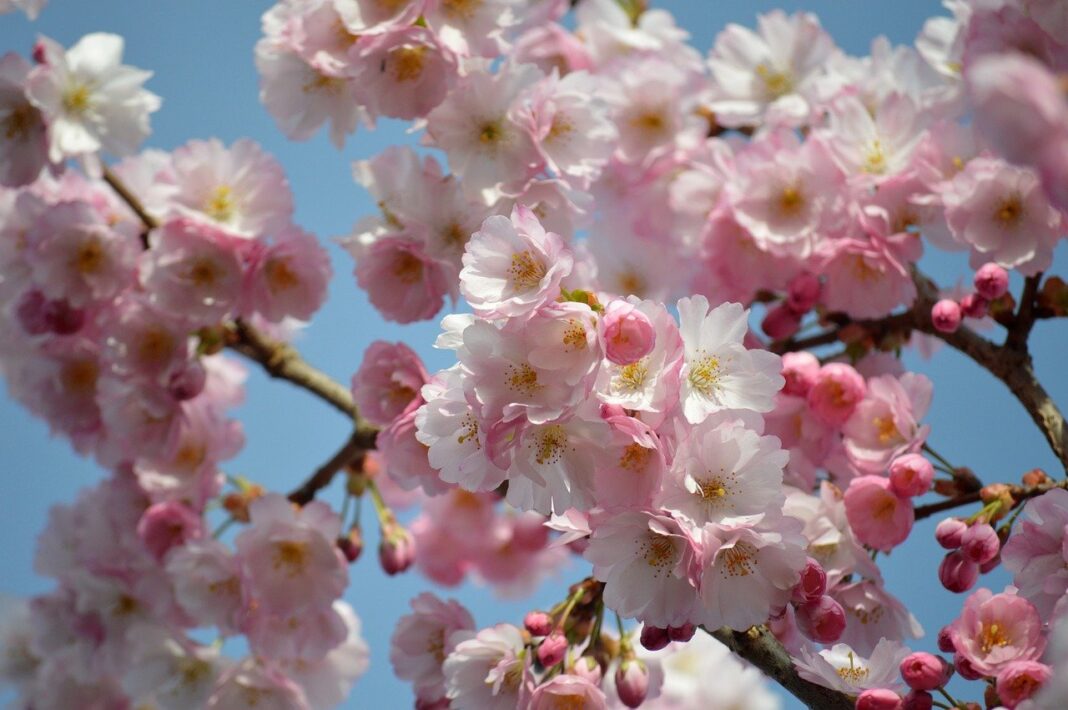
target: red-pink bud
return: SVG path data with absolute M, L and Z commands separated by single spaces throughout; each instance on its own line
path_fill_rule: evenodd
M 47 57 L 47 51 L 43 42 L 37 40 L 32 49 L 32 57 L 35 63 L 40 64 L 45 64 Z
M 964 533 L 968 530 L 968 525 L 958 518 L 945 518 L 936 526 L 935 537 L 938 543 L 946 549 L 955 550 L 961 546 Z
M 410 533 L 400 525 L 395 524 L 383 531 L 379 550 L 379 560 L 384 571 L 389 575 L 395 575 L 408 569 L 415 562 L 415 543 Z
M 414 704 L 414 710 L 448 710 L 450 702 L 448 698 L 444 698 L 432 699 L 430 700 L 417 697 Z
M 526 614 L 524 618 L 524 628 L 534 636 L 548 636 L 551 632 L 553 628 L 553 621 L 549 614 L 542 611 L 531 611 Z
M 964 655 L 957 653 L 954 658 L 954 666 L 961 677 L 967 680 L 977 680 L 983 677 L 983 674 L 975 668 L 972 664 Z
M 609 303 L 604 312 L 602 320 L 606 358 L 615 364 L 626 365 L 636 362 L 653 350 L 656 338 L 656 332 L 649 318 L 633 304 L 625 300 L 619 299 Z
M 934 328 L 942 332 L 949 333 L 955 332 L 959 327 L 962 319 L 962 314 L 960 306 L 957 302 L 949 299 L 942 299 L 935 304 L 932 308 L 931 317 Z
M 994 528 L 986 523 L 975 523 L 963 534 L 961 544 L 961 552 L 966 559 L 978 565 L 982 565 L 996 558 L 1000 549 L 1000 542 Z
M 361 556 L 364 546 L 362 532 L 359 527 L 351 527 L 348 534 L 338 538 L 337 545 L 349 563 L 354 563 Z
M 784 394 L 801 397 L 806 397 L 820 370 L 819 360 L 813 355 L 806 351 L 782 354 L 782 374 L 785 380 L 785 384 L 782 391 Z
M 1001 562 L 1000 552 L 985 563 L 980 564 L 979 568 L 980 574 L 986 574 L 999 566 Z
M 636 659 L 630 658 L 623 660 L 615 675 L 615 680 L 618 697 L 623 704 L 631 708 L 637 708 L 643 703 L 647 696 L 649 684 L 649 674 L 645 663 Z
M 947 554 L 939 568 L 939 578 L 944 587 L 950 591 L 957 593 L 962 593 L 973 587 L 979 576 L 979 566 L 968 560 L 958 550 Z
M 990 262 L 984 265 L 977 270 L 974 277 L 974 284 L 977 292 L 985 298 L 991 301 L 1001 297 L 1008 291 L 1009 283 L 1009 276 L 1007 270 L 995 263 Z
M 808 638 L 818 643 L 829 644 L 836 642 L 845 630 L 846 620 L 844 611 L 840 604 L 830 596 L 822 596 L 819 600 L 796 608 L 795 619 L 799 630 Z
M 951 626 L 947 625 L 940 629 L 937 638 L 937 645 L 939 650 L 944 653 L 955 653 L 956 651 L 955 643 L 953 641 Z
M 601 684 L 603 673 L 600 663 L 592 656 L 588 655 L 584 655 L 577 660 L 574 665 L 568 672 L 573 675 L 581 677 L 589 681 L 597 687 Z
M 890 485 L 892 490 L 900 496 L 905 497 L 918 497 L 929 491 L 933 481 L 935 472 L 932 464 L 923 456 L 916 454 L 905 454 L 894 459 L 891 463 L 889 469 Z
M 694 624 L 688 622 L 680 626 L 668 628 L 668 634 L 671 641 L 678 642 L 687 642 L 691 640 L 695 634 L 696 628 Z
M 207 382 L 207 371 L 198 359 L 189 362 L 179 370 L 172 374 L 167 383 L 168 391 L 176 400 L 183 401 L 194 398 L 202 392 Z
M 880 688 L 866 689 L 858 696 L 855 706 L 855 710 L 902 710 L 903 706 L 903 702 L 901 698 L 898 694 L 891 690 Z
M 670 633 L 668 629 L 648 625 L 644 625 L 640 634 L 639 640 L 642 646 L 650 651 L 657 651 L 663 649 L 671 642 Z
M 800 315 L 806 313 L 814 307 L 820 295 L 821 285 L 818 277 L 808 272 L 802 272 L 793 279 L 789 284 L 787 297 L 785 302 L 788 308 Z
M 792 591 L 791 599 L 795 605 L 809 604 L 817 601 L 826 593 L 827 579 L 825 571 L 817 561 L 809 557 L 804 568 L 802 569 L 799 581 Z
M 20 325 L 28 335 L 41 335 L 50 331 L 50 326 L 45 317 L 45 309 L 48 301 L 39 290 L 31 290 L 26 292 L 20 297 L 15 310 L 15 314 Z
M 781 340 L 791 337 L 800 329 L 801 317 L 796 313 L 784 305 L 778 305 L 768 310 L 760 328 L 773 340 Z
M 982 318 L 987 315 L 990 302 L 979 294 L 968 294 L 961 299 L 960 304 L 962 313 L 965 317 L 972 318 Z
M 555 666 L 563 660 L 565 656 L 569 645 L 567 640 L 563 634 L 558 630 L 551 633 L 542 640 L 537 649 L 537 657 L 539 662 L 543 667 L 548 668 Z
M 905 657 L 900 664 L 900 670 L 902 677 L 908 686 L 913 689 L 927 691 L 936 689 L 942 686 L 947 680 L 947 663 L 941 658 L 933 654 L 925 652 L 914 652 Z
M 925 691 L 919 691 L 913 690 L 906 695 L 903 700 L 903 710 L 931 710 L 933 707 L 933 696 L 929 693 Z
M 203 519 L 183 503 L 176 501 L 167 501 L 151 505 L 144 512 L 138 522 L 136 532 L 147 550 L 158 560 L 162 561 L 171 549 L 184 545 L 188 540 L 200 538 L 203 534 Z
M 47 302 L 44 307 L 43 314 L 44 319 L 51 331 L 59 335 L 71 335 L 80 331 L 85 322 L 85 312 L 70 305 L 64 300 L 53 300 Z

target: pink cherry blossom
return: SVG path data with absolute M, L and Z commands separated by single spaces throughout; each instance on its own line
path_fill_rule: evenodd
M 0 184 L 11 188 L 26 185 L 35 180 L 48 160 L 48 139 L 45 122 L 40 112 L 25 95 L 25 83 L 32 67 L 16 53 L 6 53 L 0 60 L 0 126 L 4 127 L 3 140 L 0 140 Z
M 859 541 L 873 548 L 887 552 L 905 540 L 911 531 L 915 515 L 910 499 L 901 497 L 892 490 L 889 480 L 883 477 L 867 475 L 852 479 L 845 495 L 846 512 L 851 526 Z
M 803 647 L 800 658 L 794 657 L 794 664 L 802 678 L 807 680 L 850 695 L 855 695 L 864 690 L 881 688 L 892 690 L 901 690 L 903 685 L 899 672 L 899 666 L 909 650 L 897 641 L 882 639 L 869 656 L 865 656 L 856 652 L 846 644 L 841 643 L 817 652 Z
M 964 657 L 979 674 L 995 676 L 1015 661 L 1031 661 L 1041 657 L 1046 644 L 1038 611 L 1030 602 L 1010 590 L 996 595 L 986 589 L 979 589 L 966 599 L 960 616 L 952 623 L 950 634 L 956 651 Z
M 840 363 L 829 363 L 822 366 L 814 376 L 807 393 L 807 402 L 814 414 L 827 424 L 834 426 L 841 426 L 849 419 L 859 402 L 866 396 L 867 388 L 864 380 L 851 365 Z
M 458 79 L 457 58 L 434 33 L 422 27 L 414 27 L 398 28 L 372 36 L 365 42 L 358 42 L 351 51 L 355 65 L 353 77 L 366 97 L 369 110 L 373 113 L 408 120 L 426 115 L 442 102 Z
M 446 657 L 443 667 L 447 696 L 451 707 L 474 710 L 483 708 L 495 710 L 509 710 L 529 698 L 533 683 L 530 677 L 529 663 L 520 629 L 507 624 L 500 624 L 492 628 L 484 629 L 464 640 L 459 640 L 454 650 Z
M 1044 619 L 1053 613 L 1054 606 L 1068 590 L 1068 570 L 1065 566 L 1065 529 L 1068 524 L 1068 491 L 1054 489 L 1027 502 L 1024 509 L 1020 526 L 1005 544 L 1002 550 L 1002 560 L 1007 570 L 1013 573 L 1013 582 L 1019 589 L 1018 593 L 1033 604 Z
M 277 322 L 289 317 L 308 321 L 326 299 L 328 283 L 331 275 L 329 256 L 315 237 L 296 228 L 291 228 L 280 233 L 274 243 L 257 252 L 247 267 L 246 308 L 259 314 L 269 321 Z
M 441 600 L 429 593 L 423 593 L 411 601 L 413 613 L 405 616 L 399 620 L 391 640 L 390 661 L 398 677 L 413 682 L 418 696 L 424 700 L 433 700 L 445 696 L 444 677 L 441 666 L 456 644 L 455 632 L 465 630 L 473 631 L 475 627 L 473 618 L 458 602 Z
M 402 324 L 431 318 L 442 309 L 445 295 L 450 292 L 448 270 L 439 262 L 428 255 L 420 242 L 411 239 L 403 235 L 388 235 L 377 239 L 366 248 L 356 248 L 357 264 L 355 273 L 360 287 L 367 291 L 369 300 L 385 318 Z

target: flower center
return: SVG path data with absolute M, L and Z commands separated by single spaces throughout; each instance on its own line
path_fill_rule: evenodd
M 518 365 L 512 365 L 508 366 L 507 382 L 509 389 L 519 392 L 529 397 L 533 395 L 543 387 L 538 381 L 538 373 L 529 365 L 525 363 Z
M 989 654 L 994 648 L 1007 646 L 1011 643 L 1011 639 L 1003 626 L 997 623 L 990 624 L 981 624 L 978 638 L 980 650 L 984 654 Z
M 150 367 L 159 365 L 167 361 L 175 351 L 175 341 L 171 334 L 161 328 L 150 328 L 142 333 L 137 344 L 136 353 L 137 360 L 144 366 Z
M 92 360 L 77 360 L 67 363 L 62 369 L 60 378 L 65 391 L 72 394 L 90 394 L 95 391 L 99 370 L 97 363 Z
M 563 334 L 562 341 L 566 352 L 572 352 L 585 349 L 587 344 L 587 332 L 580 321 L 573 319 L 569 319 L 568 324 Z
M 229 185 L 222 185 L 215 188 L 206 204 L 204 212 L 213 219 L 220 222 L 228 222 L 233 218 L 235 205 L 232 189 Z
M 778 202 L 779 213 L 784 216 L 791 217 L 798 215 L 805 206 L 805 197 L 799 188 L 795 185 L 791 185 L 783 188 L 780 194 Z
M 193 262 L 189 270 L 188 279 L 197 287 L 210 287 L 214 285 L 221 275 L 221 271 L 213 261 L 206 257 L 202 257 Z
M 402 284 L 410 285 L 418 282 L 422 279 L 423 271 L 423 262 L 415 256 L 407 252 L 403 252 L 397 256 L 393 266 L 392 273 Z
M 674 566 L 677 556 L 676 542 L 668 536 L 650 534 L 641 546 L 642 556 L 649 566 L 661 571 Z
M 424 60 L 427 50 L 426 46 L 409 47 L 405 46 L 390 51 L 393 77 L 399 83 L 414 81 L 421 77 L 424 67 Z
M 34 108 L 28 104 L 22 104 L 11 110 L 3 124 L 5 137 L 9 140 L 20 140 L 26 138 L 29 134 L 36 118 Z
M 276 293 L 289 290 L 296 287 L 300 284 L 300 279 L 290 266 L 288 260 L 284 259 L 268 259 L 264 267 L 267 283 L 272 292 Z
M 720 387 L 719 381 L 721 373 L 721 367 L 719 358 L 703 354 L 703 351 L 693 363 L 688 376 L 688 380 L 692 388 L 706 397 L 711 397 Z
M 443 0 L 441 6 L 443 13 L 448 17 L 461 20 L 470 20 L 481 7 L 484 0 Z
M 445 659 L 445 641 L 443 628 L 438 628 L 429 633 L 427 640 L 427 646 L 426 650 L 440 665 Z
M 62 97 L 62 103 L 66 112 L 76 116 L 80 116 L 90 109 L 91 101 L 91 96 L 90 87 L 86 84 L 74 84 L 67 88 Z
M 901 440 L 900 433 L 895 424 L 892 416 L 888 416 L 882 417 L 876 417 L 873 421 L 880 444 L 887 445 Z
M 652 453 L 652 449 L 644 447 L 637 443 L 630 443 L 624 450 L 619 460 L 619 464 L 620 468 L 639 474 L 645 471 Z
M 1001 202 L 995 213 L 995 218 L 1002 226 L 1007 228 L 1016 225 L 1022 216 L 1023 208 L 1021 199 L 1019 195 L 1012 195 Z
M 344 80 L 340 78 L 325 75 L 317 72 L 315 76 L 302 85 L 302 91 L 305 93 L 313 93 L 320 92 L 332 95 L 339 95 L 344 84 Z
M 722 561 L 721 574 L 727 577 L 746 577 L 754 572 L 753 560 L 756 550 L 752 545 L 744 542 L 739 542 L 729 548 L 722 550 L 719 556 Z
M 296 577 L 303 572 L 308 562 L 308 547 L 306 543 L 288 540 L 273 543 L 274 550 L 273 557 L 273 567 L 276 571 L 280 571 L 286 576 L 290 578 Z
M 477 437 L 479 430 L 478 420 L 469 412 L 461 419 L 461 424 L 460 433 L 457 438 L 457 443 L 464 444 L 470 441 L 474 441 L 477 449 L 481 447 Z
M 848 652 L 849 664 L 849 668 L 837 668 L 837 674 L 844 680 L 852 685 L 856 685 L 864 680 L 868 677 L 870 670 L 862 665 L 856 663 L 854 655 L 852 651 Z
M 762 81 L 766 91 L 770 98 L 775 99 L 792 92 L 793 88 L 793 81 L 789 73 L 779 71 L 774 69 L 765 63 L 760 63 L 755 69 L 756 74 Z
M 537 435 L 535 446 L 536 451 L 535 460 L 539 465 L 550 465 L 559 462 L 567 448 L 568 438 L 564 429 L 558 425 L 551 425 L 541 430 Z
M 879 139 L 874 139 L 868 149 L 862 168 L 864 172 L 875 174 L 882 174 L 886 172 L 887 168 L 886 155 Z
M 546 275 L 547 270 L 544 264 L 529 249 L 513 254 L 509 271 L 513 286 L 517 290 L 523 291 L 530 290 L 537 287 Z
M 892 494 L 881 496 L 879 501 L 874 505 L 871 516 L 877 520 L 884 521 L 890 520 L 894 515 L 896 511 L 898 502 L 896 496 Z
M 104 265 L 106 260 L 105 250 L 99 239 L 94 237 L 91 237 L 83 242 L 80 246 L 73 261 L 74 268 L 77 272 L 83 275 L 88 275 L 98 273 Z
M 647 375 L 648 369 L 643 360 L 620 367 L 618 373 L 615 379 L 615 390 L 630 393 L 637 393 L 643 388 Z

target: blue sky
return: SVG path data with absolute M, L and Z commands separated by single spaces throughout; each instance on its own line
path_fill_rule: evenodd
M 425 358 L 430 371 L 451 364 L 429 347 L 438 329 L 436 322 L 401 327 L 383 322 L 356 287 L 350 257 L 329 241 L 376 208 L 351 179 L 350 164 L 395 143 L 414 142 L 403 124 L 383 120 L 376 132 L 362 131 L 339 152 L 322 135 L 307 143 L 287 142 L 260 104 L 251 48 L 260 36 L 259 15 L 270 6 L 266 0 L 153 2 L 138 0 L 52 0 L 36 24 L 13 15 L 0 18 L 0 49 L 28 53 L 38 32 L 68 45 L 92 30 L 114 32 L 126 37 L 126 62 L 156 72 L 148 87 L 163 97 L 163 109 L 154 116 L 150 146 L 169 150 L 192 138 L 217 137 L 228 143 L 240 137 L 253 137 L 282 163 L 294 188 L 297 222 L 329 245 L 335 271 L 330 300 L 298 342 L 306 358 L 346 383 L 368 344 L 375 339 L 404 340 Z M 906 364 L 935 380 L 931 444 L 956 464 L 972 466 L 986 481 L 1018 479 L 1020 473 L 1036 466 L 1056 473 L 1056 462 L 1021 408 L 998 381 L 955 352 L 944 349 L 927 362 L 908 356 Z M 32 574 L 33 544 L 51 505 L 72 500 L 77 490 L 103 475 L 94 464 L 76 456 L 64 441 L 50 438 L 46 427 L 5 396 L 0 397 L 0 501 L 5 502 L 0 528 L 4 549 L 0 592 L 27 595 L 47 591 L 53 584 Z M 226 469 L 284 491 L 324 460 L 345 439 L 348 423 L 325 405 L 283 383 L 268 381 L 252 368 L 246 405 L 237 413 L 246 426 L 247 448 Z M 842 48 L 853 54 L 865 53 L 873 36 L 884 33 L 895 43 L 911 42 L 927 16 L 943 12 L 932 0 L 831 0 L 800 2 L 678 0 L 653 4 L 671 10 L 703 53 L 727 21 L 753 26 L 756 14 L 778 7 L 814 11 Z M 372 553 L 355 565 L 346 597 L 364 620 L 366 636 L 373 650 L 371 670 L 357 685 L 356 698 L 345 706 L 406 707 L 411 692 L 391 675 L 388 663 L 388 638 L 408 599 L 429 586 L 415 574 L 389 579 L 379 572 Z M 888 586 L 915 612 L 929 633 L 921 645 L 932 650 L 939 624 L 954 618 L 963 599 L 939 588 L 935 571 L 942 555 L 931 539 L 935 521 L 925 521 L 884 563 Z M 585 566 L 576 564 L 527 601 L 497 602 L 488 590 L 467 585 L 453 594 L 470 607 L 480 625 L 519 620 L 527 609 L 548 605 L 561 597 L 569 583 L 586 575 Z M 1056 401 L 1068 404 L 1068 379 L 1062 371 L 1068 336 L 1064 323 L 1038 323 L 1033 340 L 1036 368 Z M 963 256 L 926 256 L 923 266 L 944 284 L 971 277 Z M 983 582 L 999 590 L 1006 580 L 999 572 Z M 1056 261 L 1066 264 L 1063 246 Z

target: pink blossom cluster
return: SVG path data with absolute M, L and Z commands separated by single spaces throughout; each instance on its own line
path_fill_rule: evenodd
M 278 494 L 268 494 L 251 502 L 249 526 L 237 536 L 233 549 L 208 535 L 202 513 L 183 500 L 155 502 L 130 469 L 124 466 L 101 484 L 82 493 L 73 505 L 54 508 L 38 544 L 35 569 L 58 582 L 55 590 L 5 609 L 0 635 L 7 661 L 0 665 L 0 679 L 17 689 L 19 707 L 156 707 L 176 710 L 194 707 L 225 709 L 266 706 L 299 710 L 335 708 L 367 666 L 368 650 L 360 635 L 360 620 L 340 597 L 348 582 L 347 564 L 335 546 L 341 521 L 325 504 L 314 502 L 299 510 Z M 240 633 L 247 638 L 249 654 L 242 658 L 226 658 L 211 638 L 225 639 Z

